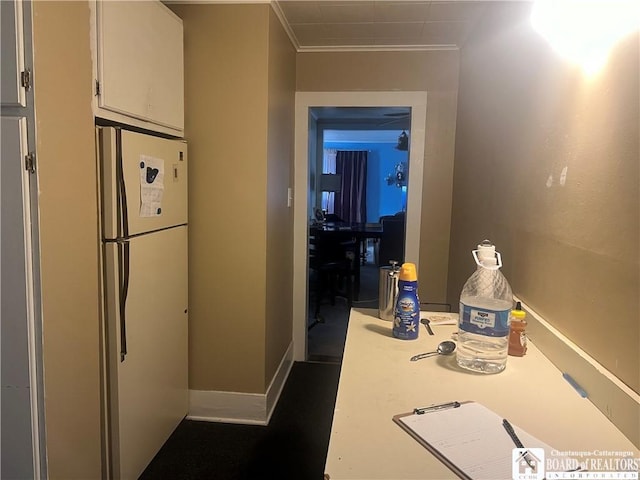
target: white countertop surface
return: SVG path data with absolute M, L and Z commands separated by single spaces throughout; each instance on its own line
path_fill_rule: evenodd
M 451 339 L 458 326 L 446 325 L 432 325 L 435 336 L 430 336 L 422 325 L 418 339 L 411 341 L 394 339 L 391 332 L 391 322 L 377 319 L 377 310 L 352 309 L 350 317 L 325 471 L 331 480 L 422 479 L 442 479 L 457 478 L 455 474 L 391 420 L 394 415 L 410 412 L 415 408 L 454 401 L 475 401 L 481 403 L 558 451 L 591 452 L 596 450 L 633 452 L 632 457 L 639 459 L 638 449 L 587 399 L 582 398 L 564 378 L 559 370 L 530 342 L 525 357 L 509 357 L 506 370 L 496 375 L 478 374 L 461 369 L 456 364 L 455 355 L 431 357 L 415 362 L 408 361 L 415 354 L 435 350 L 440 341 Z M 432 315 L 441 318 L 451 314 L 437 312 Z

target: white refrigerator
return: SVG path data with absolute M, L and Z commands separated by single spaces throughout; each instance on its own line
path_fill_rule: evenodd
M 188 405 L 187 191 L 187 145 L 183 140 L 162 138 L 112 127 L 98 127 L 96 132 L 99 160 L 103 297 L 104 317 L 105 409 L 106 453 L 109 459 L 109 478 L 137 479 L 187 413 Z

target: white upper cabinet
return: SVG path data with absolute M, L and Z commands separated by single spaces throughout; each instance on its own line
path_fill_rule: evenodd
M 159 1 L 130 1 L 126 2 L 98 0 L 95 5 L 95 21 L 97 46 L 96 65 L 96 89 L 95 116 L 181 137 L 184 129 L 184 79 L 183 56 L 183 21 Z
M 25 88 L 22 83 L 26 80 L 21 77 L 25 74 L 24 59 L 24 45 L 22 11 L 22 1 L 0 1 L 1 39 L 1 50 L 2 66 L 0 70 L 1 78 L 1 105 L 6 106 L 25 107 L 26 101 Z

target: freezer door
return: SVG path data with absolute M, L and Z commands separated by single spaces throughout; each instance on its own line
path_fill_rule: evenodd
M 111 465 L 113 478 L 137 479 L 188 411 L 187 266 L 187 227 L 183 226 L 137 237 L 127 242 L 105 244 L 105 268 L 107 331 Z
M 110 239 L 135 235 L 187 223 L 187 144 L 181 140 L 162 138 L 110 127 L 98 127 L 101 158 L 101 169 L 103 228 L 105 238 Z

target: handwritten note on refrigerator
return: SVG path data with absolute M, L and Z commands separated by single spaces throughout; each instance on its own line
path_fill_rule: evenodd
M 140 155 L 140 217 L 154 217 L 162 214 L 162 202 L 164 190 L 164 160 L 144 155 Z

